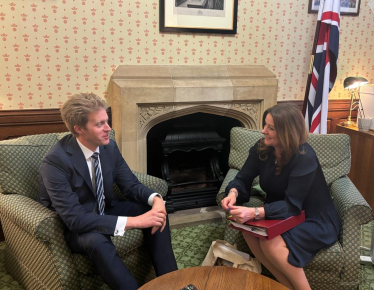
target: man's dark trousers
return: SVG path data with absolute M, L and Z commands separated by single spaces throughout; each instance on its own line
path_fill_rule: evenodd
M 76 234 L 69 232 L 66 237 L 69 246 L 72 252 L 82 254 L 88 256 L 98 273 L 104 281 L 111 289 L 126 290 L 138 289 L 138 283 L 130 273 L 117 253 L 109 235 L 105 235 L 94 232 L 82 234 Z M 167 223 L 162 233 L 159 230 L 152 235 L 151 232 L 152 228 L 142 229 L 145 239 L 148 251 L 157 276 L 177 270 L 174 254 L 171 245 L 171 239 L 168 218 Z M 110 209 L 106 209 L 105 215 L 126 216 L 131 217 L 138 216 L 143 214 L 151 209 L 150 205 L 145 205 L 130 201 L 120 201 Z

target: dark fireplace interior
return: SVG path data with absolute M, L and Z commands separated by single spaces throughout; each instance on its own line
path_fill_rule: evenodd
M 165 121 L 151 128 L 147 136 L 147 173 L 166 180 L 169 186 L 168 194 L 166 198 L 166 206 L 168 212 L 174 212 L 179 210 L 216 205 L 215 199 L 224 177 L 228 170 L 228 159 L 230 147 L 230 128 L 243 126 L 239 121 L 233 118 L 203 113 L 197 113 L 188 115 Z

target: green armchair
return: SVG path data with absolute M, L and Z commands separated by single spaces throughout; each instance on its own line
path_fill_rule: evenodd
M 350 139 L 348 135 L 340 134 L 331 134 L 325 135 L 311 134 L 308 140 L 309 144 L 313 147 L 318 157 L 341 221 L 342 226 L 338 241 L 330 247 L 322 250 L 315 257 L 305 268 L 305 272 L 312 289 L 337 290 L 357 289 L 359 281 L 360 259 L 360 241 L 361 225 L 367 223 L 373 219 L 372 210 L 354 185 L 347 176 L 350 169 Z M 229 164 L 229 170 L 217 196 L 218 205 L 225 196 L 224 191 L 229 182 L 234 178 L 245 162 L 250 148 L 263 135 L 258 131 L 242 128 L 233 128 L 231 132 Z M 240 232 L 228 227 L 225 231 L 225 240 L 232 244 L 237 244 L 240 251 L 250 251 Z M 264 201 L 264 194 L 258 186 L 258 179 L 254 179 L 250 201 L 244 205 L 249 206 L 261 206 Z
M 84 255 L 72 254 L 65 241 L 63 233 L 64 225 L 59 216 L 36 201 L 38 196 L 39 170 L 43 158 L 53 145 L 68 133 L 53 133 L 40 135 L 27 136 L 0 142 L 0 216 L 6 241 L 5 262 L 6 270 L 20 283 L 27 289 L 103 289 L 107 287 L 95 272 L 89 261 Z M 118 253 L 140 285 L 155 277 L 154 271 L 146 250 L 141 230 L 134 229 L 125 232 L 124 237 L 112 237 Z M 165 197 L 168 188 L 167 183 L 163 180 L 143 174 L 134 172 L 140 181 Z M 116 194 L 121 195 L 119 189 L 115 186 Z M 112 130 L 111 136 L 112 140 L 114 135 Z

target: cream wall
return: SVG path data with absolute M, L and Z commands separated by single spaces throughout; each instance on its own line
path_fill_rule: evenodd
M 79 91 L 92 91 L 106 99 L 110 76 L 119 64 L 186 64 L 190 65 L 239 64 L 262 64 L 274 72 L 279 80 L 278 100 L 303 100 L 317 14 L 307 14 L 308 0 L 270 1 L 239 0 L 238 15 L 238 34 L 234 36 L 201 34 L 160 34 L 158 28 L 159 23 L 158 0 L 147 1 L 109 0 L 0 0 L 0 109 L 7 110 L 49 108 L 58 108 L 70 96 Z M 338 77 L 330 98 L 347 98 L 348 94 L 342 89 L 342 82 L 346 76 L 359 75 L 366 77 L 370 82 L 374 83 L 374 58 L 373 51 L 374 39 L 373 14 L 369 8 L 367 0 L 363 0 L 359 17 L 342 16 L 341 21 L 340 51 Z

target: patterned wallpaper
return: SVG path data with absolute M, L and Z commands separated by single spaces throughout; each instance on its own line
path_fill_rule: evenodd
M 279 80 L 278 100 L 303 100 L 305 87 L 316 23 L 317 14 L 307 14 L 309 0 L 267 1 L 239 0 L 238 13 L 238 35 L 192 34 L 159 34 L 159 7 L 158 0 L 16 0 L 0 0 L 0 109 L 5 110 L 52 108 L 59 108 L 67 98 L 78 91 L 92 91 L 107 99 L 107 90 L 110 76 L 119 64 L 147 64 L 200 65 L 229 64 L 264 65 L 274 72 Z M 368 0 L 362 0 L 359 17 L 342 16 L 341 23 L 340 52 L 337 81 L 329 98 L 349 98 L 348 93 L 341 88 L 344 78 L 351 75 L 361 75 L 374 83 L 374 61 L 373 50 L 374 40 L 373 13 L 368 6 Z

